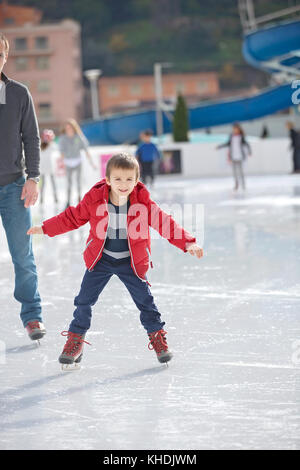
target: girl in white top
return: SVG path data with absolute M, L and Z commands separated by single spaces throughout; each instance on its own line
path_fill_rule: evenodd
M 58 203 L 56 184 L 54 174 L 54 155 L 56 151 L 56 144 L 54 143 L 55 133 L 50 129 L 44 129 L 41 135 L 41 149 L 40 168 L 41 180 L 40 201 L 42 205 L 44 201 L 44 191 L 45 187 L 46 177 L 50 177 L 52 187 L 53 195 L 55 203 Z
M 234 180 L 235 182 L 234 191 L 238 190 L 240 185 L 244 191 L 245 189 L 245 179 L 243 169 L 243 164 L 246 159 L 246 157 L 251 155 L 251 148 L 249 144 L 246 140 L 243 130 L 239 124 L 235 123 L 233 126 L 233 129 L 228 141 L 224 144 L 218 146 L 217 149 L 228 147 L 228 160 L 232 165 Z

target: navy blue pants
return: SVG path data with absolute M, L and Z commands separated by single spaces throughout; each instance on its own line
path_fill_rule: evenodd
M 95 266 L 93 271 L 85 271 L 79 294 L 75 297 L 74 304 L 76 308 L 73 314 L 74 318 L 69 327 L 69 331 L 79 334 L 83 334 L 90 328 L 92 313 L 92 307 L 97 301 L 104 288 L 113 274 L 116 274 L 125 285 L 128 290 L 140 313 L 140 320 L 148 334 L 162 329 L 165 323 L 161 321 L 161 316 L 156 306 L 148 285 L 136 276 L 130 264 L 130 258 L 122 260 L 115 261 L 110 257 L 103 253 L 101 260 Z M 120 303 L 120 311 L 123 307 Z

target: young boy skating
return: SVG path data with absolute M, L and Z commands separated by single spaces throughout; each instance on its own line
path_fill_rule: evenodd
M 61 333 L 68 338 L 58 361 L 63 364 L 73 364 L 81 361 L 86 332 L 90 328 L 92 307 L 113 274 L 117 275 L 127 288 L 140 313 L 140 320 L 149 337 L 148 347 L 155 350 L 160 363 L 171 361 L 172 355 L 168 348 L 164 325 L 151 293 L 146 275 L 150 264 L 151 244 L 149 229 L 150 225 L 172 244 L 184 251 L 201 258 L 204 252 L 196 243 L 196 239 L 177 224 L 171 216 L 162 211 L 152 199 L 144 184 L 139 181 L 139 164 L 135 157 L 127 154 L 117 154 L 108 161 L 106 169 L 106 178 L 93 186 L 76 207 L 69 207 L 62 213 L 43 222 L 42 227 L 33 227 L 28 230 L 27 234 L 46 234 L 51 237 L 76 229 L 89 222 L 90 230 L 84 253 L 84 258 L 87 269 L 83 278 L 79 294 L 75 298 L 74 304 L 76 308 L 68 331 Z

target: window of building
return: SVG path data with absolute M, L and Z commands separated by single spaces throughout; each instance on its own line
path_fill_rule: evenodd
M 109 85 L 108 86 L 108 95 L 114 97 L 112 96 L 117 96 L 119 93 L 119 87 L 115 84 L 111 84 Z
M 51 87 L 49 79 L 39 79 L 37 83 L 37 91 L 40 92 L 49 92 Z
M 35 38 L 35 48 L 40 49 L 47 49 L 48 47 L 48 37 L 44 36 L 39 36 Z
M 26 57 L 16 57 L 15 60 L 15 69 L 18 71 L 27 70 L 28 68 L 28 58 Z
M 14 18 L 10 17 L 8 17 L 4 19 L 4 24 L 7 25 L 11 25 L 15 23 L 15 22 Z
M 208 82 L 206 81 L 199 81 L 197 84 L 197 91 L 200 93 L 202 93 L 208 90 Z
M 49 57 L 47 56 L 38 56 L 40 57 L 36 57 L 36 68 L 40 70 L 44 70 L 49 68 Z
M 26 50 L 27 48 L 27 38 L 23 37 L 18 37 L 20 38 L 15 38 L 15 49 L 18 50 Z
M 50 118 L 52 115 L 51 103 L 39 103 L 38 106 L 38 114 L 39 118 Z
M 142 88 L 140 84 L 136 83 L 135 84 L 131 84 L 130 87 L 130 91 L 131 95 L 140 95 L 142 91 Z

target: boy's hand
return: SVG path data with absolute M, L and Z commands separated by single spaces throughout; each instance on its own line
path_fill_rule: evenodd
M 27 235 L 42 234 L 44 233 L 42 227 L 40 226 L 35 226 L 31 227 L 27 232 Z
M 196 256 L 200 259 L 202 256 L 203 258 L 203 249 L 199 247 L 196 243 L 187 243 L 186 246 L 186 250 L 192 255 Z

